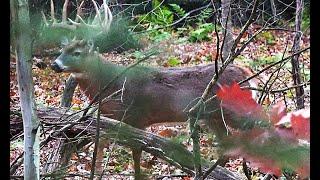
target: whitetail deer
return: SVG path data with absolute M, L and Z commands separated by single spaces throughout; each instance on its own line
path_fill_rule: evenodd
M 181 68 L 159 68 L 143 66 L 137 66 L 129 70 L 115 81 L 103 94 L 110 95 L 122 88 L 121 100 L 108 100 L 103 103 L 101 111 L 105 116 L 122 121 L 135 127 L 142 129 L 156 123 L 175 122 L 185 122 L 188 117 L 187 112 L 183 110 L 194 100 L 201 96 L 208 83 L 215 72 L 215 67 L 214 64 Z M 52 69 L 58 72 L 71 72 L 74 77 L 78 82 L 80 87 L 90 99 L 99 92 L 99 89 L 103 87 L 113 79 L 127 67 L 116 65 L 106 60 L 94 50 L 92 45 L 88 41 L 80 40 L 72 42 L 62 49 L 62 53 L 51 65 Z M 92 24 L 87 24 L 80 16 L 82 2 L 78 8 L 77 19 L 66 21 L 67 12 L 66 11 L 68 0 L 66 0 L 62 13 L 62 21 L 58 24 L 54 17 L 53 1 L 51 1 L 51 16 L 53 20 L 52 27 L 74 29 L 82 25 L 90 27 L 104 31 L 108 31 L 112 19 L 112 15 L 106 3 L 106 0 L 103 0 L 103 6 L 104 15 L 101 15 L 96 3 L 93 1 L 97 14 L 95 19 Z M 218 138 L 226 134 L 226 128 L 221 118 L 220 101 L 214 100 L 206 105 L 204 113 L 200 114 L 202 119 L 206 119 L 208 124 L 213 130 Z M 218 84 L 229 84 L 243 80 L 250 75 L 250 71 L 235 65 L 229 65 L 219 78 Z M 133 154 L 135 174 L 137 180 L 140 176 L 140 163 L 141 149 L 133 149 Z M 232 119 L 232 114 L 225 110 L 224 113 L 224 120 Z M 219 87 L 215 85 L 209 95 L 213 96 Z M 248 86 L 249 82 L 242 85 Z
M 156 123 L 177 122 L 184 122 L 188 119 L 187 114 L 184 110 L 194 100 L 200 97 L 215 72 L 214 64 L 190 67 L 178 68 L 159 68 L 144 66 L 137 66 L 129 70 L 120 77 L 103 93 L 109 95 L 121 89 L 123 90 L 121 100 L 109 100 L 103 103 L 101 111 L 105 116 L 122 121 L 137 128 L 142 129 Z M 62 50 L 62 54 L 50 65 L 55 72 L 71 72 L 74 77 L 78 82 L 80 87 L 89 98 L 94 97 L 104 85 L 108 83 L 127 67 L 114 64 L 106 60 L 97 52 L 93 50 L 91 45 L 86 41 L 82 40 L 77 40 L 68 45 Z M 206 119 L 208 123 L 218 137 L 226 133 L 226 128 L 221 119 L 220 103 L 218 100 L 214 100 L 207 105 L 204 113 L 202 113 L 201 118 Z M 230 84 L 235 81 L 238 82 L 249 76 L 249 72 L 245 69 L 231 64 L 225 70 L 219 78 L 218 84 Z M 134 165 L 136 174 L 140 174 L 140 162 L 141 150 L 134 149 L 133 152 Z M 224 119 L 231 119 L 233 115 L 224 110 Z M 213 96 L 219 87 L 215 85 L 209 95 Z M 247 87 L 250 83 L 244 83 Z

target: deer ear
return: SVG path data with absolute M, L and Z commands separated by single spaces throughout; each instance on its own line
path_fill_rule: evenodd
M 89 53 L 93 52 L 94 48 L 94 42 L 92 40 L 88 40 L 87 45 L 88 43 L 89 49 Z
M 61 41 L 61 47 L 64 47 L 68 45 L 69 43 L 69 39 L 65 37 L 63 37 L 63 39 Z

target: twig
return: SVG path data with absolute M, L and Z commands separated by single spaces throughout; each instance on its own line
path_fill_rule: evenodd
M 219 49 L 219 44 L 220 44 L 219 40 L 219 36 L 216 25 L 217 23 L 216 17 L 214 20 L 214 29 L 216 34 L 217 40 L 216 46 L 217 46 L 216 54 L 214 62 L 215 62 L 215 71 L 217 77 L 218 75 L 218 65 Z M 223 63 L 223 59 L 221 58 L 222 63 Z M 221 49 L 223 48 L 223 44 L 222 43 L 222 47 Z
M 280 89 L 272 90 L 268 92 L 272 94 L 280 93 L 293 89 L 297 87 L 303 86 L 310 85 L 310 82 L 306 82 L 298 85 L 294 85 L 289 87 L 287 87 Z M 244 86 L 239 88 L 244 89 L 248 89 L 258 91 L 264 91 L 263 89 L 252 87 Z
M 244 173 L 248 180 L 251 180 L 251 177 L 248 170 L 247 162 L 245 158 L 243 158 L 243 160 L 242 164 Z
M 262 104 L 265 99 L 269 93 L 269 91 L 274 83 L 277 79 L 280 71 L 281 69 L 285 64 L 286 63 L 282 63 L 277 69 L 276 71 L 273 71 L 269 77 L 269 78 L 265 84 L 263 88 L 264 92 L 263 90 L 262 93 L 258 101 L 259 104 Z M 286 52 L 287 51 L 288 41 L 287 41 L 284 51 L 282 55 L 282 58 L 280 59 L 283 59 Z M 270 84 L 268 88 L 268 83 L 271 81 L 273 76 L 273 75 L 277 72 L 276 76 L 272 82 Z
M 161 180 L 165 178 L 170 178 L 168 179 L 174 178 L 178 178 L 191 177 L 189 175 L 185 174 L 178 174 L 174 175 L 176 174 L 173 174 L 169 175 L 163 175 L 156 177 L 156 180 Z
M 270 180 L 272 177 L 273 176 L 269 173 L 268 173 L 261 179 L 264 180 Z
M 21 153 L 14 161 L 14 163 L 13 161 L 10 167 L 10 175 L 14 174 L 18 167 L 22 164 L 24 159 L 23 156 L 24 153 Z
M 254 3 L 252 11 L 248 20 L 244 26 L 241 30 L 239 34 L 235 40 L 233 45 L 231 49 L 232 57 L 234 54 L 234 52 L 236 48 L 242 37 L 247 30 L 249 26 L 253 23 L 255 19 L 254 16 L 256 13 L 258 5 L 259 0 L 255 0 Z
M 95 167 L 96 161 L 98 150 L 100 135 L 100 124 L 101 108 L 101 104 L 102 100 L 100 97 L 98 107 L 98 113 L 96 121 L 96 130 L 95 145 L 93 155 L 92 163 L 91 167 L 90 178 L 88 179 L 93 180 L 95 171 Z
M 220 157 L 222 158 L 218 158 L 218 160 L 204 173 L 202 177 L 200 177 L 200 179 L 205 180 L 210 174 L 218 165 L 224 161 L 224 157 Z
M 310 49 L 310 45 L 309 47 L 303 49 L 295 53 L 294 53 L 291 55 L 278 61 L 271 64 L 261 70 L 255 74 L 251 76 L 246 79 L 239 82 L 239 84 L 242 84 L 256 77 L 265 71 L 276 65 L 289 60 L 294 56 Z

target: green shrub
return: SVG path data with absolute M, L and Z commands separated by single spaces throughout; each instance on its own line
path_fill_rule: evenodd
M 214 29 L 214 25 L 211 23 L 207 23 L 200 25 L 198 28 L 190 32 L 189 42 L 190 40 L 190 42 L 205 41 L 211 40 L 210 34 Z
M 252 61 L 249 62 L 250 66 L 251 67 L 255 69 L 257 69 L 257 68 L 262 66 L 265 65 L 271 64 L 280 60 L 281 60 L 282 56 L 283 56 L 282 53 L 279 53 L 274 56 L 266 56 L 258 57 L 256 60 Z
M 276 39 L 274 35 L 271 31 L 265 31 L 263 32 L 258 35 L 257 36 L 258 39 L 260 39 L 264 40 L 266 44 L 271 45 L 275 44 L 276 43 Z

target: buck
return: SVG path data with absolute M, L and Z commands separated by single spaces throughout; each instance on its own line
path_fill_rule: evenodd
M 114 64 L 102 57 L 99 53 L 94 50 L 93 45 L 90 41 L 82 40 L 75 40 L 63 48 L 60 56 L 52 63 L 51 68 L 57 72 L 69 72 L 79 84 L 81 90 L 91 99 L 107 84 L 111 85 L 102 93 L 105 97 L 121 90 L 120 98 L 116 99 L 107 99 L 102 102 L 101 112 L 105 116 L 119 120 L 132 126 L 138 128 L 143 129 L 153 124 L 173 122 L 185 122 L 191 115 L 184 111 L 187 107 L 191 107 L 202 94 L 215 72 L 215 65 L 213 64 L 195 66 L 191 67 L 175 68 L 152 67 L 139 65 L 129 69 L 123 73 L 126 67 Z M 99 11 L 96 1 L 92 1 L 96 10 L 97 15 L 94 19 L 95 24 L 88 24 L 80 17 L 82 2 L 78 8 L 77 13 L 77 20 L 73 21 L 69 18 L 69 24 L 66 17 L 68 0 L 65 0 L 64 7 L 62 13 L 62 23 L 57 23 L 54 17 L 53 1 L 51 0 L 51 17 L 53 20 L 51 27 L 56 28 L 76 29 L 78 27 L 85 26 L 103 31 L 108 31 L 112 20 L 112 14 L 105 0 Z M 223 119 L 221 114 L 220 101 L 213 99 L 205 105 L 205 110 L 200 114 L 200 118 L 206 120 L 205 122 L 209 125 L 218 138 L 224 136 L 227 132 L 224 120 L 231 120 L 233 115 L 227 110 L 223 111 Z M 220 76 L 218 82 L 209 93 L 209 96 L 214 96 L 219 87 L 218 84 L 225 84 L 229 85 L 234 82 L 238 82 L 247 78 L 251 73 L 247 69 L 231 64 L 224 71 Z M 139 180 L 140 174 L 140 165 L 141 149 L 132 149 L 133 155 L 135 174 L 135 178 Z M 251 82 L 246 82 L 241 85 L 249 86 Z M 100 11 L 105 13 L 102 16 Z M 46 19 L 43 20 L 47 23 Z
M 103 115 L 114 119 L 121 120 L 125 123 L 137 128 L 143 129 L 153 124 L 172 122 L 185 122 L 189 116 L 184 110 L 191 102 L 200 97 L 215 72 L 214 64 L 180 68 L 179 67 L 171 68 L 152 67 L 140 65 L 130 69 L 124 73 L 103 93 L 108 96 L 121 89 L 122 91 L 120 100 L 108 100 L 102 103 L 101 111 Z M 57 72 L 69 72 L 76 80 L 79 84 L 81 90 L 90 98 L 94 97 L 99 91 L 104 86 L 121 73 L 127 67 L 114 64 L 106 60 L 97 52 L 93 50 L 93 46 L 88 42 L 84 40 L 78 40 L 71 43 L 62 49 L 61 55 L 52 63 L 51 68 Z M 218 100 L 212 100 L 206 107 L 206 111 L 200 115 L 205 120 L 217 136 L 223 136 L 226 132 L 226 127 L 222 121 L 220 108 Z M 230 85 L 234 81 L 238 82 L 246 78 L 250 75 L 249 71 L 244 68 L 231 64 L 225 70 L 219 78 L 218 84 L 226 84 Z M 141 150 L 137 149 L 133 149 L 134 168 L 136 174 L 140 174 L 140 162 Z M 224 119 L 231 119 L 233 115 L 224 110 Z M 217 84 L 210 93 L 212 97 L 219 88 Z M 244 83 L 247 87 L 250 83 Z

